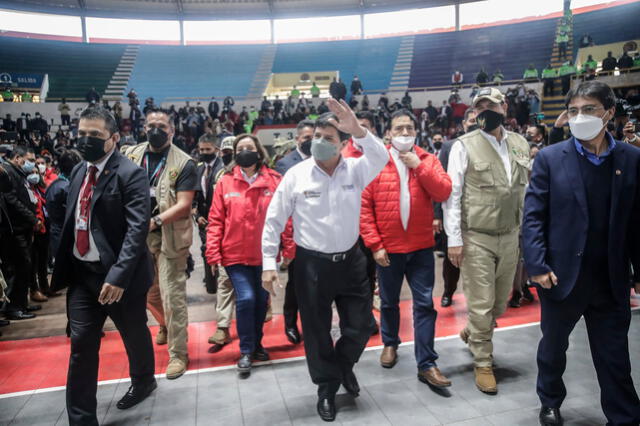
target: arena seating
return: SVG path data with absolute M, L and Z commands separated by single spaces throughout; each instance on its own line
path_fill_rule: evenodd
M 6 72 L 49 74 L 49 98 L 58 99 L 62 97 L 73 98 L 84 98 L 88 90 L 93 86 L 99 93 L 103 93 L 111 78 L 121 58 L 126 45 L 94 44 L 89 45 L 81 43 L 30 39 L 21 38 L 2 37 L 1 42 L 2 62 L 1 71 Z
M 153 96 L 157 102 L 169 97 L 246 96 L 267 45 L 216 45 L 214 46 L 141 46 L 132 75 L 129 81 L 129 88 L 135 88 L 140 99 Z
M 634 3 L 601 9 L 595 11 L 577 14 L 574 17 L 573 31 L 575 40 L 580 40 L 581 36 L 587 33 L 591 35 L 595 44 L 598 45 L 636 39 L 640 38 L 640 25 L 638 25 L 638 19 L 640 16 L 640 2 L 634 2 Z M 574 43 L 574 51 L 576 52 L 579 47 L 579 43 Z M 614 54 L 619 56 L 622 52 L 615 52 Z M 603 58 L 597 58 L 599 61 Z
M 466 83 L 473 83 L 477 72 L 483 67 L 490 76 L 496 69 L 500 69 L 507 80 L 522 78 L 523 72 L 529 63 L 534 63 L 538 70 L 542 69 L 549 59 L 549 53 L 553 43 L 557 19 L 542 20 L 455 32 L 440 33 L 419 35 L 415 37 L 414 56 L 411 72 L 410 87 L 423 87 L 449 85 L 452 72 L 459 69 L 464 75 Z
M 300 72 L 311 71 L 340 71 L 340 77 L 348 87 L 354 75 L 358 75 L 363 84 L 365 90 L 387 90 L 397 57 L 401 39 L 400 37 L 363 40 L 281 44 L 278 47 L 273 68 L 274 73 Z

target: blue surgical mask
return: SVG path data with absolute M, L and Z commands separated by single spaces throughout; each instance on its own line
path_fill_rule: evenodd
M 27 181 L 32 185 L 37 185 L 40 181 L 40 176 L 36 174 L 31 174 L 27 176 Z
M 25 173 L 31 173 L 35 167 L 36 163 L 28 160 L 27 159 L 22 167 L 22 168 Z
M 314 159 L 321 161 L 327 161 L 338 155 L 339 151 L 337 146 L 323 138 L 319 139 L 313 139 L 311 146 L 311 153 Z

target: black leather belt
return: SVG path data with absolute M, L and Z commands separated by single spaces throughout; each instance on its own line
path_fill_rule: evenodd
M 336 253 L 327 253 L 319 252 L 311 250 L 298 246 L 298 250 L 301 250 L 304 254 L 330 261 L 334 263 L 344 262 L 357 248 L 357 242 L 352 248 L 344 252 Z

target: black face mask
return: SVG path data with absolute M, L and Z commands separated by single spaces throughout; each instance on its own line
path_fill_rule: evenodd
M 311 156 L 311 148 L 312 142 L 311 140 L 307 140 L 303 142 L 302 142 L 300 146 L 300 148 L 301 152 L 305 154 L 307 156 Z
M 231 163 L 232 159 L 233 159 L 233 155 L 232 153 L 228 153 L 221 156 L 223 163 L 225 166 Z
M 442 142 L 434 142 L 434 145 L 435 149 L 440 150 L 442 146 Z
M 479 129 L 479 126 L 476 124 L 472 124 L 474 125 L 469 126 L 467 129 L 466 133 L 469 133 L 478 129 Z
M 216 158 L 216 154 L 214 153 L 209 153 L 205 154 L 200 154 L 200 156 L 199 156 L 202 162 L 209 163 L 212 161 Z
M 148 141 L 153 148 L 158 149 L 164 146 L 168 139 L 168 134 L 163 130 L 159 128 L 152 128 L 147 134 Z
M 480 128 L 486 132 L 490 132 L 494 130 L 503 124 L 504 119 L 503 115 L 497 112 L 490 110 L 486 110 L 478 115 L 476 119 Z
M 259 156 L 257 152 L 246 150 L 244 150 L 238 153 L 237 153 L 235 158 L 236 162 L 239 166 L 244 168 L 248 168 L 255 165 L 259 161 Z
M 533 142 L 533 136 L 532 136 L 529 134 L 525 134 L 525 138 L 527 141 L 528 142 Z
M 87 136 L 77 138 L 77 148 L 80 153 L 85 160 L 89 162 L 94 162 L 102 158 L 105 154 L 104 148 L 105 144 L 108 139 L 103 139 L 95 137 Z

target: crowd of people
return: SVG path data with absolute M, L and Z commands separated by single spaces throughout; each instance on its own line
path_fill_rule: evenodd
M 149 98 L 140 112 L 135 90 L 128 95 L 133 115 L 124 120 L 120 109 L 92 96 L 89 106 L 73 121 L 66 101 L 59 105 L 63 125 L 52 139 L 45 118 L 3 118 L 2 132 L 15 134 L 16 142 L 0 146 L 0 182 L 1 282 L 5 318 L 0 324 L 33 318 L 43 303 L 67 290 L 71 354 L 67 395 L 70 424 L 95 424 L 98 340 L 106 317 L 112 318 L 123 338 L 131 366 L 132 386 L 117 405 L 124 410 L 146 398 L 156 387 L 151 336 L 146 324 L 147 308 L 160 326 L 154 343 L 168 346 L 167 379 L 177 379 L 189 368 L 187 278 L 194 227 L 201 241 L 207 292 L 216 293 L 217 331 L 208 339 L 215 353 L 231 342 L 230 323 L 235 311 L 241 353 L 237 365 L 239 374 L 250 375 L 253 361 L 267 361 L 270 355 L 262 343 L 262 327 L 278 285 L 285 291 L 285 336 L 294 345 L 304 342 L 311 379 L 318 387 L 318 413 L 325 421 L 336 418 L 334 396 L 341 384 L 355 397 L 360 391 L 353 369 L 370 335 L 380 332 L 384 345 L 380 365 L 391 369 L 398 362 L 400 289 L 406 276 L 412 295 L 418 380 L 437 388 L 451 387 L 451 382 L 438 368 L 434 343 L 436 311 L 432 299 L 436 258 L 443 257 L 444 309 L 452 305 L 459 278 L 463 278 L 469 321 L 459 335 L 473 353 L 475 382 L 480 392 L 497 393 L 491 338 L 496 320 L 508 306 L 516 308 L 535 299 L 529 287 L 536 282 L 542 307 L 543 338 L 539 350 L 541 414 L 551 425 L 560 418 L 564 344 L 573 326 L 557 330 L 552 322 L 569 303 L 577 309 L 572 324 L 597 301 L 572 296 L 572 286 L 586 286 L 580 264 L 567 271 L 563 253 L 543 246 L 549 238 L 563 248 L 556 221 L 548 222 L 550 180 L 551 152 L 570 145 L 589 161 L 576 169 L 599 195 L 598 175 L 622 154 L 638 159 L 638 133 L 640 97 L 636 88 L 613 91 L 598 81 L 586 81 L 567 94 L 566 109 L 550 131 L 538 121 L 539 96 L 523 84 L 503 93 L 495 87 L 476 87 L 467 106 L 455 88 L 438 109 L 430 103 L 422 110 L 413 108 L 410 92 L 392 102 L 383 94 L 373 110 L 365 100 L 350 105 L 341 97 L 325 99 L 316 110 L 301 97 L 297 102 L 264 99 L 258 110 L 233 112 L 234 99 L 226 97 L 221 110 L 214 97 L 206 110 L 200 105 L 162 110 Z M 609 356 L 596 349 L 594 359 L 606 397 L 602 407 L 608 419 L 640 419 L 637 397 L 631 384 L 626 336 L 605 340 L 597 336 L 621 361 L 619 372 L 609 375 L 601 366 Z M 295 141 L 273 158 L 251 130 L 269 116 L 297 120 Z M 599 267 L 590 274 L 606 283 L 607 229 L 564 227 L 587 236 L 587 247 L 574 248 Z M 618 262 L 633 262 L 634 279 L 620 271 L 611 280 L 613 296 L 598 282 L 598 297 L 618 298 L 628 305 L 630 282 L 640 291 L 639 260 L 634 249 L 616 254 Z M 611 323 L 587 324 L 594 333 L 624 330 L 625 313 L 618 310 Z M 341 318 L 341 338 L 334 344 L 331 338 L 331 314 L 334 301 Z M 602 203 L 588 195 L 584 208 L 607 223 Z M 630 169 L 626 188 L 639 194 L 637 173 Z M 640 195 L 625 198 L 629 214 L 640 206 Z M 375 294 L 380 298 L 380 326 L 371 314 Z M 638 233 L 637 225 L 626 224 L 609 232 Z M 277 269 L 288 270 L 288 282 L 280 286 Z M 522 206 L 530 176 L 528 201 Z

